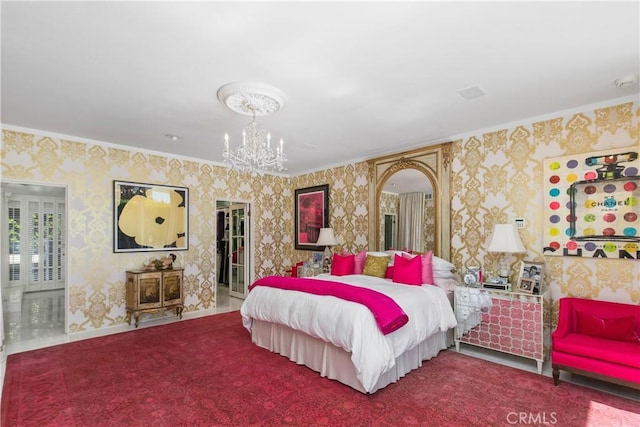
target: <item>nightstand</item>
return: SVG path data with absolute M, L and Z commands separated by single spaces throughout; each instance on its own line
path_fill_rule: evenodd
M 454 295 L 454 307 L 458 324 L 455 329 L 455 338 L 456 350 L 460 351 L 460 343 L 482 347 L 535 360 L 537 364 L 538 373 L 542 374 L 542 366 L 545 359 L 545 343 L 549 343 L 549 329 L 544 318 L 545 308 L 549 303 L 549 291 L 541 295 L 536 295 L 502 290 L 457 286 Z

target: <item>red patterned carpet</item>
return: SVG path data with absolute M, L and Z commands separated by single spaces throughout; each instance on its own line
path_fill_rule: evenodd
M 372 395 L 364 395 L 252 344 L 248 333 L 241 325 L 239 312 L 232 312 L 63 345 L 9 356 L 2 398 L 1 426 L 207 426 L 235 425 L 280 426 L 399 426 L 404 425 L 445 426 L 554 425 L 563 426 L 640 426 L 640 403 L 567 383 L 554 387 L 550 378 L 496 364 L 449 351 L 444 352 L 398 382 Z

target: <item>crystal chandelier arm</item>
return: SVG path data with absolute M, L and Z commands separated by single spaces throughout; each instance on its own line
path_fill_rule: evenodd
M 252 121 L 242 130 L 242 144 L 234 150 L 229 149 L 229 136 L 225 132 L 225 145 L 223 156 L 225 163 L 230 167 L 238 170 L 256 173 L 261 173 L 268 170 L 275 171 L 282 171 L 287 169 L 283 166 L 287 159 L 284 153 L 283 139 L 275 148 L 275 154 L 270 145 L 271 135 L 262 129 L 256 119 L 256 115 L 266 115 L 277 111 L 283 106 L 285 98 L 283 93 L 278 89 L 271 86 L 256 82 L 238 82 L 225 85 L 219 89 L 217 94 L 219 101 L 233 111 L 238 113 L 252 116 Z
M 225 148 L 223 152 L 223 157 L 227 165 L 235 169 L 251 172 L 256 172 L 260 173 L 268 170 L 277 171 L 285 170 L 284 164 L 287 160 L 284 151 L 284 143 L 282 137 L 276 148 L 275 154 L 270 145 L 270 134 L 263 130 L 255 118 L 242 130 L 243 140 L 242 144 L 233 152 L 229 147 L 229 142 L 228 134 L 225 134 Z

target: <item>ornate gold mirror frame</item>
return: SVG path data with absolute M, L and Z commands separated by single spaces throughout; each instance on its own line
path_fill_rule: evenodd
M 450 181 L 451 151 L 451 142 L 436 145 L 384 156 L 368 160 L 369 176 L 369 244 L 370 250 L 383 250 L 380 246 L 380 198 L 386 182 L 397 171 L 405 169 L 415 169 L 423 173 L 431 183 L 433 190 L 435 223 L 434 254 L 446 260 L 450 259 L 451 244 L 450 240 L 451 212 Z

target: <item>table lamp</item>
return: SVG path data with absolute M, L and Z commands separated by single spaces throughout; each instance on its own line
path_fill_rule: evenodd
M 335 238 L 333 228 L 321 228 L 318 239 L 316 243 L 317 246 L 325 246 L 323 258 L 324 258 L 323 269 L 329 273 L 332 260 L 332 253 L 330 247 L 338 244 Z
M 488 252 L 496 252 L 504 254 L 513 253 L 525 253 L 526 249 L 523 245 L 515 225 L 511 224 L 496 224 L 490 242 L 488 249 Z M 500 259 L 500 266 L 498 274 L 502 278 L 509 278 L 510 268 L 504 255 Z

